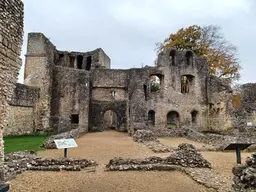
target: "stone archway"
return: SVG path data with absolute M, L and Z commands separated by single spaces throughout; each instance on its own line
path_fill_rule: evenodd
M 105 111 L 105 112 L 103 116 L 103 122 L 104 130 L 112 129 L 116 129 L 117 127 L 117 114 L 112 110 L 109 110 Z
M 90 106 L 89 131 L 104 131 L 107 122 L 104 123 L 104 119 L 106 120 L 110 119 L 108 117 L 108 113 L 110 113 L 106 111 L 113 111 L 116 115 L 116 123 L 114 123 L 116 132 L 117 131 L 124 132 L 126 132 L 128 128 L 127 125 L 127 120 L 126 115 L 127 109 L 127 105 L 126 101 L 93 101 Z
M 178 112 L 174 111 L 170 111 L 167 115 L 167 127 L 170 128 L 174 128 L 172 127 L 179 128 L 180 126 L 180 116 Z

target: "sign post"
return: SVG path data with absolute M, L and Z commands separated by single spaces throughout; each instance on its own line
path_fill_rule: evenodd
M 241 164 L 241 150 L 243 150 L 247 148 L 252 144 L 250 143 L 233 143 L 229 145 L 223 150 L 234 150 L 236 151 L 237 163 L 237 164 Z
M 54 141 L 56 145 L 57 149 L 64 149 L 64 157 L 67 158 L 67 149 L 70 148 L 75 148 L 79 146 L 77 144 L 73 138 L 69 139 L 60 139 L 54 140 Z

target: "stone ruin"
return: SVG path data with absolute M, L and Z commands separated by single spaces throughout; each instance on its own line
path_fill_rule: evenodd
M 233 187 L 235 191 L 249 191 L 256 190 L 256 154 L 254 154 L 250 157 L 247 157 L 245 166 L 240 164 L 235 166 L 232 171 L 234 175 L 233 180 L 234 182 Z
M 23 8 L 24 6 L 21 0 L 1 0 L 0 3 L 0 81 L 1 79 L 0 88 L 0 149 L 0 180 L 4 180 L 4 165 L 3 167 L 4 160 L 3 132 L 7 129 L 7 127 L 10 109 L 8 103 L 10 103 L 14 90 L 17 80 L 18 75 L 22 62 L 20 57 L 21 49 L 23 38 L 23 15 L 24 17 Z
M 153 132 L 149 130 L 137 130 L 133 136 L 133 140 L 136 142 L 141 143 L 145 145 L 154 152 L 157 153 L 161 153 L 170 152 L 171 150 L 171 148 L 163 144 L 158 140 Z
M 15 178 L 16 175 L 28 170 L 35 171 L 80 171 L 83 169 L 94 168 L 90 171 L 95 171 L 94 167 L 98 165 L 97 164 L 96 162 L 92 160 L 83 159 L 69 158 L 57 158 L 59 159 L 51 158 L 45 158 L 36 156 L 35 152 L 24 151 L 22 152 L 16 152 L 10 153 L 5 157 L 4 168 L 4 177 L 6 181 Z
M 225 129 L 231 127 L 231 89 L 228 81 L 216 77 L 210 74 L 207 62 L 189 50 L 185 51 L 171 49 L 167 49 L 160 53 L 157 58 L 156 66 L 140 68 L 122 69 L 111 69 L 111 61 L 107 54 L 100 48 L 87 52 L 66 51 L 58 50 L 43 33 L 29 33 L 28 37 L 24 79 L 24 84 L 17 84 L 10 102 L 10 119 L 4 135 L 17 135 L 37 133 L 57 134 L 75 129 L 79 129 L 82 133 L 113 129 L 117 131 L 128 132 L 131 136 L 138 130 L 150 130 L 159 135 L 169 134 L 169 129 L 191 128 L 200 131 L 206 130 L 210 127 Z M 157 82 L 157 91 L 154 87 Z
M 143 159 L 129 159 L 117 158 L 111 159 L 107 165 L 106 166 L 106 170 L 111 171 L 118 171 L 141 170 L 148 170 L 146 171 L 153 170 L 176 170 L 181 168 L 176 166 L 195 168 L 195 167 L 200 168 L 211 168 L 211 164 L 206 160 L 203 158 L 201 154 L 197 152 L 196 148 L 193 145 L 189 144 L 180 144 L 175 152 L 164 158 L 158 157 L 150 157 Z

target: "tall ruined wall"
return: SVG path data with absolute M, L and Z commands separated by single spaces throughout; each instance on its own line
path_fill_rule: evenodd
M 3 131 L 6 127 L 9 114 L 8 111 L 8 101 L 10 101 L 17 79 L 19 70 L 21 66 L 21 61 L 20 57 L 22 43 L 23 33 L 23 3 L 19 0 L 1 0 L 0 3 L 0 83 L 1 81 L 0 90 L 0 179 L 3 180 L 3 159 L 4 155 L 3 138 Z
M 51 130 L 50 118 L 51 114 L 51 104 L 52 84 L 54 63 L 57 52 L 54 45 L 41 33 L 28 33 L 28 42 L 26 58 L 24 80 L 24 84 L 30 86 L 40 88 L 40 95 L 38 109 L 40 118 L 35 124 L 37 131 L 43 131 L 43 132 Z
M 231 116 L 232 110 L 233 112 L 232 101 L 232 90 L 230 86 L 230 82 L 228 80 L 222 79 L 219 78 L 215 76 L 209 75 L 207 79 L 207 96 L 208 114 L 208 118 L 207 123 L 204 127 L 206 132 L 207 131 L 224 131 L 232 127 L 233 127 L 233 120 Z
M 39 89 L 35 87 L 31 87 L 21 84 L 17 83 L 12 96 L 11 101 L 9 101 L 10 109 L 10 115 L 7 127 L 4 130 L 4 134 L 5 136 L 10 135 L 19 135 L 30 134 L 34 133 L 35 129 L 36 129 L 35 124 L 35 122 L 39 120 L 39 118 L 37 108 L 39 97 Z
M 256 83 L 249 83 L 241 85 L 240 89 L 238 93 L 233 93 L 236 95 L 233 97 L 234 113 L 233 113 L 235 120 L 235 126 L 238 128 L 242 128 L 247 126 L 247 123 L 252 124 L 248 126 L 256 126 Z M 234 99 L 235 98 L 236 96 L 236 99 Z
M 81 69 L 89 71 L 92 69 L 102 68 L 109 69 L 110 67 L 110 59 L 101 48 L 99 48 L 92 51 L 86 52 L 76 52 L 58 51 L 55 55 L 55 61 L 56 65 L 66 67 L 78 69 Z
M 129 126 L 127 118 L 128 116 L 128 91 L 127 86 L 128 80 L 129 70 L 117 70 L 101 69 L 93 70 L 91 75 L 92 85 L 91 83 L 92 89 L 91 99 L 90 114 L 90 131 L 102 131 L 108 128 L 104 126 L 104 121 L 114 122 L 113 127 L 118 131 L 127 131 Z M 111 116 L 107 117 L 107 111 L 111 111 L 116 114 L 116 120 L 111 120 L 112 118 Z
M 199 129 L 207 113 L 207 102 L 205 81 L 208 74 L 208 69 L 204 61 L 194 55 L 191 59 L 189 64 L 188 64 L 185 56 L 187 52 L 175 51 L 174 63 L 170 62 L 170 50 L 167 49 L 159 55 L 156 68 L 131 69 L 129 79 L 129 91 L 130 106 L 129 110 L 131 129 L 151 129 L 155 131 L 161 132 L 162 129 L 168 128 L 168 123 L 170 124 L 168 117 L 168 113 L 175 113 L 177 117 L 175 123 L 177 127 L 192 126 Z M 150 90 L 150 78 L 155 75 L 160 79 L 160 90 L 156 92 Z M 189 93 L 182 93 L 182 76 L 186 76 L 191 79 L 189 86 Z M 149 123 L 148 114 L 151 110 L 154 114 L 154 123 Z M 194 123 L 192 123 L 192 112 L 195 112 L 196 118 Z
M 67 131 L 73 128 L 80 128 L 81 132 L 87 132 L 88 130 L 89 105 L 90 95 L 90 87 L 89 72 L 84 70 L 74 69 L 66 67 L 62 67 L 56 66 L 54 69 L 51 108 L 52 131 L 57 132 L 62 132 Z M 73 119 L 77 122 L 72 122 L 72 116 L 79 119 Z

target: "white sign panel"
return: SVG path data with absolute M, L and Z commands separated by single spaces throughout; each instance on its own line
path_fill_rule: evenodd
M 247 126 L 253 126 L 252 122 L 247 122 Z
M 74 139 L 70 138 L 72 139 L 62 139 L 54 140 L 55 143 L 57 148 L 59 149 L 70 148 L 74 148 L 78 147 L 78 146 Z

